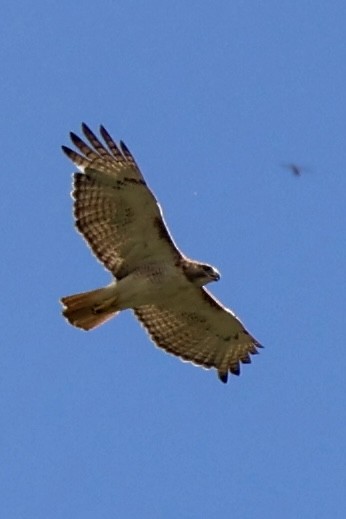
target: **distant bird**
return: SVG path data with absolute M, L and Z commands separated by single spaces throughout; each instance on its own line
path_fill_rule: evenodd
M 282 168 L 283 167 L 290 170 L 295 176 L 301 176 L 302 172 L 306 169 L 294 163 L 288 163 L 286 164 L 282 164 Z
M 215 368 L 221 381 L 227 383 L 228 373 L 240 375 L 240 363 L 251 363 L 250 354 L 257 354 L 261 345 L 250 334 L 232 311 L 226 308 L 203 287 L 208 283 L 219 280 L 220 275 L 214 267 L 188 259 L 177 248 L 167 228 L 159 205 L 149 188 L 132 155 L 122 141 L 118 147 L 104 127 L 100 126 L 101 142 L 84 123 L 82 129 L 88 144 L 71 132 L 71 139 L 80 154 L 63 145 L 63 150 L 80 171 L 74 174 L 73 191 L 75 224 L 96 256 L 113 275 L 113 281 L 104 288 L 61 298 L 63 314 L 72 325 L 87 330 L 97 327 L 116 315 L 121 310 L 132 309 L 156 345 L 186 361 L 208 368 Z

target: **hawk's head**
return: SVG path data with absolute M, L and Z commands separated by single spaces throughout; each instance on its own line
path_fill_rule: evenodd
M 197 286 L 203 286 L 207 284 L 212 281 L 217 281 L 221 278 L 219 272 L 215 268 L 208 264 L 204 264 L 192 261 L 185 261 L 182 266 L 185 275 L 191 282 Z

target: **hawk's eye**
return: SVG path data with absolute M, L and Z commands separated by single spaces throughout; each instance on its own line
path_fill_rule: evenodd
M 204 266 L 204 271 L 207 273 L 213 273 L 213 268 L 207 265 Z

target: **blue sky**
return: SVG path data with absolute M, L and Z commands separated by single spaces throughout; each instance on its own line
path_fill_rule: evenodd
M 214 517 L 253 518 L 344 518 L 346 513 L 345 311 L 346 75 L 346 6 L 344 2 L 281 1 L 160 2 L 156 1 L 42 2 L 4 1 L 0 20 L 2 181 L 0 214 L 2 225 L 2 330 L 0 389 L 1 422 L 0 505 L 1 517 L 32 519 L 141 517 L 157 519 Z M 225 386 L 218 381 L 215 373 L 195 368 L 155 348 L 129 311 L 94 332 L 85 333 L 67 325 L 60 313 L 58 297 L 108 284 L 109 275 L 92 256 L 73 226 L 70 193 L 72 167 L 60 151 L 60 144 L 69 144 L 69 130 L 79 132 L 81 120 L 94 129 L 101 123 L 129 146 L 164 209 L 166 220 L 179 247 L 189 256 L 216 265 L 223 277 L 210 290 L 238 314 L 252 333 L 264 344 L 266 349 Z M 281 165 L 292 161 L 307 168 L 298 179 Z

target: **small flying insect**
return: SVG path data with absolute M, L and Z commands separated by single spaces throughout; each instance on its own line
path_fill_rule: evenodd
M 301 176 L 302 172 L 305 171 L 307 171 L 303 167 L 295 163 L 284 163 L 286 164 L 282 164 L 282 167 L 286 169 L 289 169 L 293 174 L 293 175 L 298 177 Z

